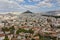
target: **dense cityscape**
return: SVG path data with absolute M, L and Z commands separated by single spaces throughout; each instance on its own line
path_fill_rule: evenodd
M 25 11 L 27 12 L 24 12 L 18 15 L 12 13 L 2 14 L 0 16 L 0 40 L 60 40 L 60 18 L 57 18 L 49 16 L 44 16 L 39 13 L 33 13 L 29 11 Z

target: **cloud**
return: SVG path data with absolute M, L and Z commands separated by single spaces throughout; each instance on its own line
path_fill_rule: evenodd
M 10 0 L 4 0 L 6 1 L 1 0 L 3 1 L 0 1 L 0 11 L 18 11 L 22 10 L 20 11 L 25 10 L 32 10 L 37 8 L 37 6 L 33 5 L 21 5 L 16 2 L 17 1 L 12 0 L 8 1 Z M 24 2 L 24 0 L 17 0 L 20 2 Z
M 0 11 L 18 11 L 31 10 L 35 10 L 40 8 L 41 7 L 46 7 L 50 8 L 50 7 L 54 6 L 54 4 L 50 2 L 53 2 L 53 0 L 27 0 L 32 3 L 34 3 L 32 2 L 36 3 L 31 5 L 32 4 L 28 3 L 29 5 L 27 5 L 26 1 L 24 0 L 0 0 Z M 59 6 L 60 4 L 59 5 L 60 1 L 60 0 L 56 0 L 58 4 Z M 23 5 L 24 1 L 26 4 Z M 20 4 L 21 3 L 23 4 Z
M 60 3 L 60 0 L 56 0 L 56 1 Z
M 31 2 L 39 2 L 43 1 L 48 2 L 53 1 L 51 0 L 28 0 Z
M 3 11 L 18 11 L 23 10 L 25 9 L 16 2 L 7 0 L 4 0 L 6 1 L 1 0 L 0 1 L 0 12 Z
M 24 0 L 17 0 L 20 2 L 24 2 Z
M 58 5 L 60 6 L 60 0 L 56 0 Z
M 52 0 L 44 0 L 42 1 L 49 2 L 54 1 Z
M 36 5 L 36 6 L 41 7 L 52 7 L 53 4 L 50 2 L 53 0 L 29 0 L 29 2 L 37 2 Z
M 42 0 L 40 0 L 29 0 L 29 2 L 38 2 Z
M 54 5 L 50 2 L 53 0 L 42 0 L 44 1 L 40 1 L 37 5 L 37 6 L 42 7 L 52 7 Z
M 47 7 L 45 6 L 49 7 L 52 7 L 52 4 L 51 3 L 47 3 L 43 1 L 44 2 L 39 2 L 37 5 L 40 7 Z
M 35 5 L 24 5 L 23 4 L 24 8 L 32 10 L 33 9 L 39 8 Z
M 12 0 L 18 3 L 22 3 L 26 1 L 24 0 Z

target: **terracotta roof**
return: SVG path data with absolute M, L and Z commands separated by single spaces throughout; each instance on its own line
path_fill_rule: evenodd
M 12 40 L 17 40 L 17 38 L 12 38 Z
M 0 38 L 1 37 L 5 36 L 5 34 L 0 34 Z

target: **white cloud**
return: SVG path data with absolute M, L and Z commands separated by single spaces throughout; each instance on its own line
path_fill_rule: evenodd
M 24 8 L 32 10 L 33 9 L 39 8 L 35 5 L 24 5 Z
M 39 7 L 52 7 L 53 4 L 49 2 L 53 1 L 51 0 L 28 0 L 31 2 L 38 2 L 36 5 Z
M 23 2 L 24 2 L 24 0 L 18 0 L 16 1 Z
M 39 2 L 37 5 L 41 7 L 47 7 L 45 6 L 50 7 L 53 5 L 51 3 L 47 3 L 43 1 L 44 2 Z
M 52 7 L 54 5 L 50 2 L 52 1 L 54 0 L 42 0 L 44 1 L 38 0 L 27 0 L 30 2 L 39 2 L 34 5 L 19 5 L 19 3 L 24 2 L 26 1 L 24 0 L 0 0 L 0 10 L 4 11 L 2 10 L 13 11 L 17 11 L 28 10 L 26 9 L 31 10 L 35 10 L 41 7 Z M 60 2 L 60 0 L 57 1 Z
M 0 0 L 1 1 L 9 1 L 7 0 Z
M 16 2 L 14 1 L 4 0 L 6 1 L 0 0 L 0 12 L 3 11 L 19 11 L 25 9 Z
M 56 0 L 58 4 L 59 6 L 60 4 L 60 0 Z
M 0 8 L 12 8 L 14 5 L 15 7 L 18 6 L 18 7 L 20 6 L 16 3 L 12 1 L 0 1 Z
M 42 0 L 29 0 L 29 2 L 37 2 Z
M 23 2 L 25 1 L 23 0 L 0 0 L 0 1 L 5 2 L 14 2 L 12 1 L 16 2 L 14 1 Z
M 52 7 L 53 4 L 49 2 L 53 1 L 51 0 L 42 0 L 44 1 L 40 1 L 37 5 L 37 6 L 42 7 Z
M 30 9 L 28 10 L 36 9 L 38 7 L 34 5 L 20 5 L 16 2 L 14 0 L 12 1 L 13 0 L 8 1 L 10 0 L 2 1 L 4 0 L 0 1 L 0 10 L 4 10 L 7 11 L 5 10 L 10 11 L 16 11 L 25 10 Z M 19 0 L 19 2 L 23 2 L 25 0 L 21 1 L 23 0 Z
M 56 0 L 56 1 L 60 3 L 60 0 Z
M 50 2 L 54 0 L 52 0 L 43 0 L 46 2 Z
M 39 2 L 43 1 L 48 2 L 53 1 L 51 0 L 29 0 L 29 2 Z
M 24 0 L 8 0 L 11 1 L 15 1 L 24 2 Z

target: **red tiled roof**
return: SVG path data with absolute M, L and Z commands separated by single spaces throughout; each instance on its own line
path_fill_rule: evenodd
M 0 34 L 0 37 L 5 36 L 5 34 Z

